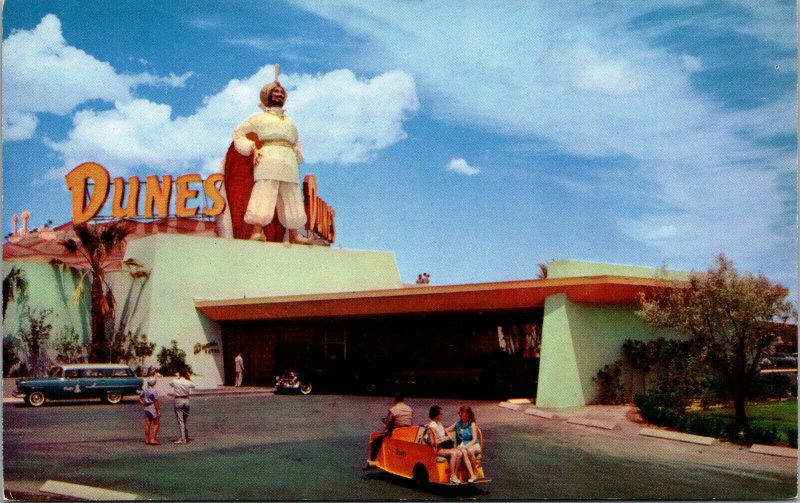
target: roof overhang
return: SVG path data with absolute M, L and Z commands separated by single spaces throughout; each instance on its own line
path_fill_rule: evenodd
M 223 300 L 195 300 L 195 307 L 212 321 L 283 320 L 318 318 L 340 318 L 397 315 L 522 310 L 542 308 L 548 295 L 565 294 L 571 302 L 599 304 L 636 304 L 642 293 L 647 293 L 667 285 L 664 280 L 610 276 L 565 278 L 438 286 L 409 286 L 395 289 Z

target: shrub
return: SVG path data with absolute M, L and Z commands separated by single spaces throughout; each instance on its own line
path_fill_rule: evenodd
M 762 444 L 771 445 L 777 443 L 778 437 L 778 433 L 777 429 L 774 425 L 770 426 L 762 426 L 755 424 L 749 424 L 745 430 L 745 441 L 748 445 L 757 444 Z
M 789 428 L 787 431 L 787 435 L 790 447 L 795 448 L 799 447 L 798 446 L 798 432 L 797 428 Z
M 768 374 L 760 374 L 756 379 L 750 393 L 750 398 L 755 399 L 784 398 L 792 396 L 797 396 L 797 374 L 770 373 Z
M 21 330 L 19 338 L 26 354 L 27 366 L 31 375 L 36 376 L 46 375 L 48 366 L 50 362 L 48 354 L 51 333 L 53 326 L 46 320 L 52 313 L 52 309 L 47 309 L 39 310 L 28 307 L 26 313 L 27 328 Z
M 597 375 L 593 380 L 598 384 L 598 402 L 602 404 L 618 404 L 623 402 L 624 389 L 621 382 L 622 366 L 622 361 L 616 361 L 614 364 L 606 365 L 598 371 Z
M 177 341 L 172 339 L 170 348 L 162 347 L 157 357 L 158 362 L 160 366 L 159 371 L 162 375 L 173 375 L 184 370 L 188 370 L 191 371 L 191 367 L 186 363 L 186 352 L 178 348 Z
M 57 362 L 66 364 L 77 363 L 85 363 L 88 350 L 88 345 L 81 344 L 80 336 L 74 328 L 75 327 L 64 327 L 60 333 L 59 337 L 54 344 L 54 348 L 57 352 L 56 359 Z
M 7 336 L 3 338 L 3 377 L 9 377 L 13 368 L 20 362 L 15 341 L 11 337 Z
M 719 419 L 714 417 L 701 415 L 694 415 L 688 417 L 686 428 L 689 433 L 702 436 L 718 437 L 724 432 L 727 421 Z

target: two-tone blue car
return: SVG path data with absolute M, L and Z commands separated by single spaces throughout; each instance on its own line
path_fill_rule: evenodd
M 23 397 L 28 404 L 34 407 L 43 406 L 47 400 L 98 398 L 107 403 L 114 404 L 120 403 L 125 395 L 137 395 L 142 389 L 142 379 L 135 376 L 134 372 L 125 364 L 67 364 L 51 368 L 48 377 L 33 377 L 21 378 L 16 380 L 17 389 L 13 396 Z

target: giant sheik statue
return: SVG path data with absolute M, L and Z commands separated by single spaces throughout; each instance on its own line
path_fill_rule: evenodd
M 233 142 L 226 156 L 224 169 L 225 177 L 225 190 L 233 237 L 264 241 L 285 241 L 284 230 L 288 231 L 290 242 L 308 244 L 310 240 L 300 235 L 299 229 L 305 226 L 307 220 L 299 177 L 299 164 L 303 163 L 302 148 L 294 122 L 284 114 L 283 106 L 288 95 L 278 80 L 280 68 L 276 64 L 274 81 L 264 86 L 260 91 L 261 112 L 253 115 L 240 124 L 232 133 Z M 272 221 L 276 213 L 280 224 Z

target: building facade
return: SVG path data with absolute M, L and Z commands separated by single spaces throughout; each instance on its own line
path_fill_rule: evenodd
M 201 388 L 233 384 L 233 359 L 240 351 L 245 357 L 246 384 L 270 385 L 280 370 L 333 362 L 368 380 L 402 379 L 409 370 L 424 369 L 433 383 L 460 374 L 468 384 L 472 370 L 504 362 L 493 358 L 497 353 L 515 355 L 523 371 L 504 375 L 522 396 L 537 396 L 537 406 L 561 408 L 592 403 L 597 392 L 593 379 L 601 367 L 620 358 L 623 340 L 662 337 L 634 315 L 639 295 L 664 283 L 659 269 L 560 260 L 549 264 L 547 279 L 453 285 L 403 285 L 392 253 L 224 239 L 208 235 L 157 232 L 130 238 L 123 259 L 134 259 L 147 274 L 138 278 L 123 269 L 109 274 L 117 302 L 115 324 L 167 348 L 173 340 L 185 351 Z M 4 253 L 5 271 L 14 265 L 24 269 L 30 284 L 28 297 L 11 303 L 4 321 L 5 335 L 13 337 L 24 327 L 26 308 L 50 309 L 55 334 L 72 327 L 85 342 L 89 339 L 88 288 L 76 297 L 76 285 L 87 278 L 65 266 Z M 671 273 L 670 279 L 686 279 L 686 273 Z M 469 397 L 470 388 L 458 390 Z

